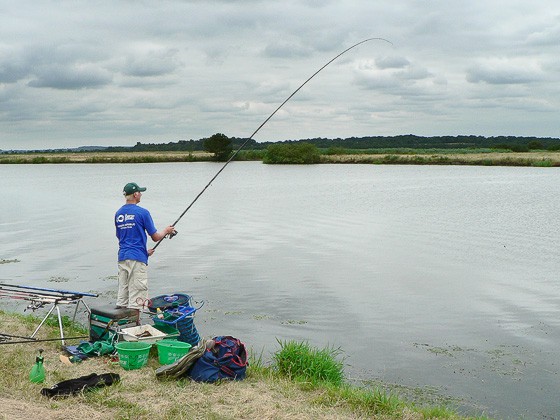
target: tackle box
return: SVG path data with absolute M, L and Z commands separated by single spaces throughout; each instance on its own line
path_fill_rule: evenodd
M 136 326 L 137 315 L 137 311 L 133 309 L 123 308 L 118 308 L 113 305 L 106 305 L 102 306 L 90 306 L 90 342 L 101 341 L 107 341 L 112 342 L 115 337 L 121 329 L 128 328 Z

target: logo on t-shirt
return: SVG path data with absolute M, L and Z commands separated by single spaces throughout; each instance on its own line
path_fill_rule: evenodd
M 126 228 L 130 228 L 134 226 L 135 226 L 134 220 L 136 215 L 132 214 L 133 215 L 125 214 L 120 214 L 116 217 L 117 227 L 117 228 L 121 229 Z

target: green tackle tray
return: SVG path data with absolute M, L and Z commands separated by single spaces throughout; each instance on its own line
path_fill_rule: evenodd
M 125 308 L 117 308 L 113 305 L 107 305 L 95 307 L 90 306 L 91 311 L 90 316 L 90 341 L 93 342 L 102 340 L 112 342 L 120 329 L 132 327 L 136 326 L 137 312 L 136 310 Z

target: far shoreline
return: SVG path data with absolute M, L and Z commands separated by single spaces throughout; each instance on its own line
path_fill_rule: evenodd
M 560 167 L 560 151 L 547 151 L 539 150 L 524 152 L 498 151 L 482 152 L 478 150 L 472 151 L 467 149 L 459 151 L 455 148 L 451 151 L 422 149 L 390 150 L 385 149 L 379 151 L 369 150 L 362 153 L 357 149 L 349 153 L 333 154 L 324 153 L 320 155 L 320 164 L 390 164 L 423 165 L 460 165 L 483 166 L 518 166 L 541 167 Z M 205 162 L 214 161 L 211 153 L 200 151 L 170 151 L 114 152 L 99 151 L 95 152 L 39 152 L 0 154 L 0 164 L 27 164 L 110 163 L 153 163 L 176 162 Z M 249 160 L 260 161 L 263 156 L 251 150 L 241 152 L 236 160 L 245 161 Z

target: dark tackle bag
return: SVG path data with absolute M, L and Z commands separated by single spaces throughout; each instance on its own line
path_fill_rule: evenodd
M 90 389 L 113 385 L 120 380 L 120 375 L 113 373 L 106 373 L 99 375 L 93 372 L 92 374 L 74 379 L 67 380 L 57 383 L 51 388 L 44 388 L 40 391 L 42 395 L 50 397 L 74 395 Z
M 246 374 L 246 369 L 248 365 L 246 347 L 240 340 L 230 336 L 218 336 L 213 338 L 214 346 L 211 341 L 202 355 L 194 364 L 189 373 L 189 375 L 193 380 L 201 382 L 214 382 L 221 379 L 243 380 Z

